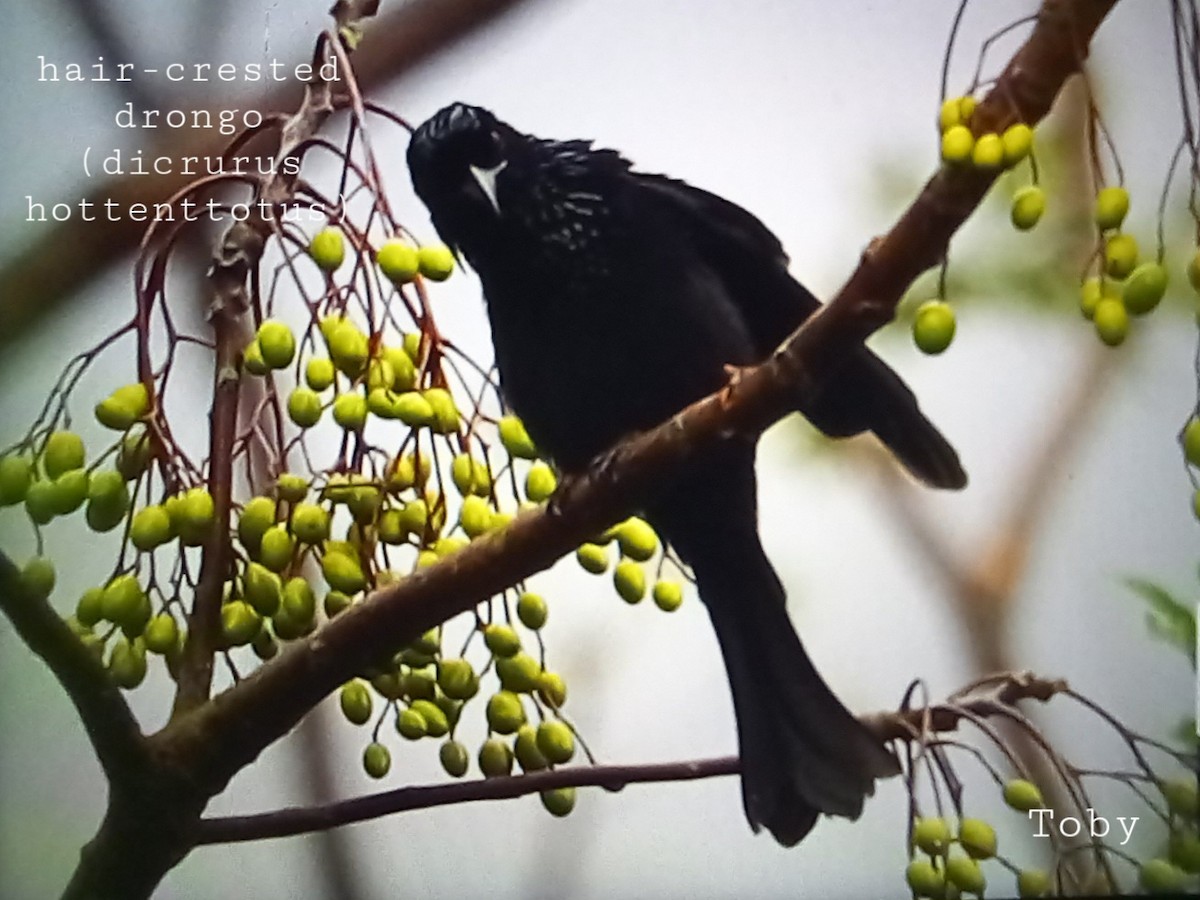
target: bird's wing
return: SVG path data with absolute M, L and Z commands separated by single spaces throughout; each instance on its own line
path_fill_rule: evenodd
M 700 258 L 724 284 L 728 295 L 746 322 L 759 354 L 765 357 L 821 305 L 819 301 L 789 274 L 787 256 L 779 239 L 754 215 L 733 203 L 709 192 L 661 175 L 629 173 L 645 202 L 653 202 L 690 240 Z

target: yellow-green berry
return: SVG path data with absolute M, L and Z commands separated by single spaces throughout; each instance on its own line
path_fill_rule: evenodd
M 916 847 L 930 855 L 943 855 L 952 841 L 952 835 L 949 824 L 944 818 L 936 817 L 918 818 L 915 822 L 913 828 L 913 841 Z
M 47 478 L 54 479 L 70 470 L 82 468 L 85 463 L 85 448 L 81 437 L 73 432 L 62 430 L 51 433 L 46 442 L 42 462 Z
M 445 771 L 453 777 L 460 778 L 466 773 L 469 763 L 469 753 L 464 744 L 454 740 L 446 740 L 439 749 L 439 759 Z
M 486 778 L 509 776 L 512 772 L 513 756 L 513 751 L 503 740 L 492 738 L 485 741 L 481 746 L 478 757 L 479 768 Z
M 665 612 L 673 612 L 680 607 L 683 597 L 682 587 L 679 582 L 670 580 L 659 580 L 654 584 L 652 595 L 654 603 Z
M 1116 233 L 1107 238 L 1105 242 L 1105 271 L 1111 277 L 1118 279 L 1124 279 L 1132 272 L 1137 264 L 1139 251 L 1136 239 L 1128 233 Z
M 365 748 L 363 756 L 363 766 L 366 773 L 372 778 L 379 779 L 385 777 L 390 769 L 391 761 L 390 752 L 386 746 L 378 742 L 372 742 Z
M 548 719 L 539 725 L 537 731 L 537 746 L 545 758 L 552 764 L 560 764 L 568 762 L 574 756 L 575 746 L 574 733 L 566 723 L 556 719 Z
M 148 414 L 150 407 L 150 397 L 145 385 L 139 382 L 116 388 L 110 395 L 95 406 L 94 411 L 97 420 L 104 426 L 115 430 L 124 431 Z
M 506 415 L 500 419 L 498 425 L 500 440 L 506 451 L 513 457 L 533 460 L 537 457 L 537 450 L 530 437 L 521 419 L 514 415 Z
M 569 815 L 575 807 L 577 793 L 575 787 L 563 787 L 540 792 L 540 797 L 543 807 L 552 815 L 560 818 Z
M 1030 781 L 1022 779 L 1014 779 L 1005 783 L 1003 790 L 1003 796 L 1006 804 L 1015 810 L 1024 812 L 1045 807 L 1045 803 L 1039 788 Z
M 264 363 L 272 369 L 282 369 L 290 365 L 295 356 L 296 340 L 291 328 L 284 322 L 269 318 L 260 325 L 257 334 L 257 340 Z
M 1033 131 L 1029 126 L 1023 123 L 1015 123 L 1007 128 L 1001 136 L 1003 152 L 1003 164 L 1005 168 L 1011 168 L 1028 156 L 1032 149 L 1033 137 Z
M 986 880 L 981 868 L 976 860 L 969 856 L 960 856 L 956 855 L 948 858 L 945 865 L 945 873 L 947 880 L 955 885 L 964 892 L 982 895 L 986 887 Z
M 0 458 L 0 507 L 14 505 L 23 502 L 34 477 L 33 466 L 30 460 L 23 456 L 12 455 Z
M 326 272 L 336 271 L 343 263 L 345 256 L 345 244 L 342 229 L 331 226 L 327 226 L 319 231 L 311 238 L 308 249 L 309 254 L 320 269 Z
M 950 127 L 944 131 L 941 140 L 941 157 L 947 164 L 960 165 L 967 163 L 972 157 L 972 153 L 975 145 L 975 139 L 970 129 L 964 125 L 958 124 Z
M 972 149 L 971 157 L 972 165 L 976 168 L 989 171 L 1001 168 L 1004 163 L 1004 148 L 1002 138 L 996 133 L 985 133 L 977 138 Z
M 311 390 L 319 392 L 326 390 L 335 382 L 336 370 L 332 359 L 324 357 L 313 357 L 307 362 L 305 370 L 305 380 L 307 385 Z
M 538 630 L 545 625 L 548 615 L 548 607 L 545 600 L 538 594 L 526 591 L 519 596 L 517 604 L 517 616 L 524 625 L 532 630 Z
M 413 280 L 420 268 L 418 248 L 398 239 L 393 239 L 385 242 L 376 252 L 376 263 L 385 277 L 395 284 L 403 284 Z
M 928 859 L 914 859 L 908 865 L 906 871 L 906 881 L 914 896 L 920 898 L 934 898 L 941 900 L 945 887 L 944 877 L 932 864 Z
M 1014 197 L 1011 209 L 1011 221 L 1014 227 L 1022 231 L 1030 230 L 1037 225 L 1045 211 L 1046 205 L 1045 194 L 1039 186 L 1026 186 L 1017 191 Z
M 1147 262 L 1136 267 L 1123 286 L 1122 297 L 1126 310 L 1135 315 L 1143 315 L 1150 312 L 1159 304 L 1165 293 L 1168 280 L 1166 268 L 1154 262 Z
M 576 551 L 576 560 L 584 570 L 592 574 L 601 574 L 607 570 L 609 560 L 607 548 L 601 545 L 592 543 L 584 543 Z
M 1115 347 L 1123 343 L 1128 334 L 1129 318 L 1122 299 L 1113 297 L 1104 297 L 1097 304 L 1093 316 L 1093 320 L 1097 333 L 1102 341 L 1106 345 Z
M 371 693 L 366 682 L 361 679 L 355 679 L 344 684 L 340 691 L 339 700 L 341 710 L 345 718 L 353 724 L 358 725 L 364 724 L 371 718 L 373 704 Z
M 913 336 L 918 349 L 927 354 L 934 355 L 942 353 L 952 342 L 956 329 L 955 313 L 950 305 L 941 300 L 931 299 L 921 304 L 917 311 L 913 324 Z
M 1128 192 L 1123 187 L 1115 186 L 1102 188 L 1097 195 L 1094 208 L 1094 220 L 1098 228 L 1102 230 L 1111 230 L 1120 228 L 1124 221 L 1129 209 L 1130 200 Z
M 436 282 L 445 281 L 452 274 L 454 267 L 454 255 L 450 248 L 444 245 L 430 245 L 421 247 L 418 251 L 418 264 L 420 272 L 424 277 Z
M 489 728 L 500 734 L 512 734 L 526 721 L 524 708 L 520 698 L 516 693 L 504 689 L 489 697 L 486 708 L 486 716 Z
M 997 847 L 996 833 L 990 824 L 977 818 L 964 818 L 959 825 L 958 841 L 966 852 L 974 859 L 986 859 L 995 855 Z
M 1023 898 L 1036 898 L 1045 896 L 1051 888 L 1051 879 L 1046 871 L 1039 869 L 1024 869 L 1017 872 L 1017 881 L 1018 897 Z
M 641 565 L 629 559 L 620 559 L 614 571 L 614 586 L 618 595 L 628 603 L 635 604 L 641 601 L 645 595 L 646 587 L 645 573 Z

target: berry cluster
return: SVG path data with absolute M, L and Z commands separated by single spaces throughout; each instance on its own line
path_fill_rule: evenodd
M 373 251 L 348 225 L 321 229 L 301 246 L 326 287 L 305 328 L 295 329 L 284 317 L 254 310 L 255 335 L 241 351 L 241 392 L 263 400 L 264 421 L 238 437 L 231 451 L 252 490 L 235 494 L 227 516 L 221 515 L 208 482 L 209 460 L 196 464 L 173 442 L 164 395 L 171 361 L 94 404 L 95 421 L 117 436 L 89 460 L 84 435 L 69 428 L 67 400 L 79 377 L 68 379 L 23 441 L 0 457 L 0 506 L 24 506 L 40 551 L 21 573 L 29 592 L 45 599 L 55 589 L 55 565 L 42 550 L 47 525 L 82 508 L 91 530 L 120 534 L 113 572 L 81 596 L 67 622 L 103 662 L 113 683 L 128 691 L 144 683 L 157 656 L 169 677 L 178 678 L 202 553 L 224 540 L 232 562 L 221 586 L 220 647 L 234 677 L 275 657 L 282 643 L 304 638 L 367 597 L 506 525 L 520 509 L 547 502 L 557 487 L 556 471 L 540 457 L 520 418 L 503 414 L 493 383 L 470 386 L 432 322 L 425 286 L 451 276 L 456 258 L 446 246 L 417 247 L 397 238 L 384 241 Z M 474 754 L 480 772 L 488 778 L 512 773 L 514 759 L 526 772 L 568 763 L 576 753 L 577 733 L 562 714 L 568 689 L 562 676 L 547 667 L 543 630 L 550 615 L 546 599 L 522 585 L 482 604 L 474 614 L 462 649 L 448 650 L 445 625 L 392 652 L 341 687 L 340 708 L 350 723 L 374 726 L 361 761 L 370 777 L 384 777 L 392 759 L 381 725 L 390 721 L 402 741 L 435 738 L 444 770 L 455 778 L 467 774 L 472 754 L 455 735 L 465 706 L 482 693 L 487 736 Z M 653 528 L 641 518 L 629 518 L 578 549 L 578 561 L 589 573 L 607 571 L 612 544 L 620 548 L 612 582 L 618 597 L 635 604 L 650 590 L 658 607 L 674 611 L 683 599 L 680 581 L 648 576 L 646 564 L 666 561 Z M 372 290 L 393 295 L 384 308 L 346 304 L 347 243 L 375 266 L 356 266 L 353 279 L 372 278 Z M 254 477 L 250 449 L 264 428 L 275 433 L 270 478 Z M 567 815 L 575 805 L 574 789 L 544 791 L 541 801 L 553 815 Z M 318 445 L 337 448 L 331 461 L 317 464 Z M 400 309 L 411 311 L 412 329 L 399 328 Z M 489 389 L 497 404 L 493 414 L 483 405 Z

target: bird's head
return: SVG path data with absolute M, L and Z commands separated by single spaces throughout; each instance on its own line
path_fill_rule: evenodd
M 461 247 L 476 228 L 486 228 L 500 216 L 503 208 L 504 172 L 522 145 L 524 137 L 483 108 L 456 103 L 442 109 L 415 130 L 406 154 L 414 189 L 431 213 L 436 228 L 449 245 Z

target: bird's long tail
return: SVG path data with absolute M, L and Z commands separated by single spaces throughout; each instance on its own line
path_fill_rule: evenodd
M 708 609 L 724 656 L 737 718 L 745 813 L 754 831 L 765 826 L 780 844 L 794 846 L 811 830 L 819 813 L 858 818 L 865 798 L 873 793 L 875 779 L 898 774 L 896 759 L 835 697 L 813 666 L 787 616 L 784 591 L 753 530 L 736 543 L 724 542 L 719 553 L 709 553 L 691 560 L 701 595 Z
M 887 364 L 865 348 L 832 377 L 820 396 L 802 407 L 801 412 L 817 427 L 829 436 L 843 437 L 871 430 L 916 478 L 933 487 L 958 490 L 966 485 L 967 476 L 954 449 L 936 427 L 923 414 L 913 393 Z

